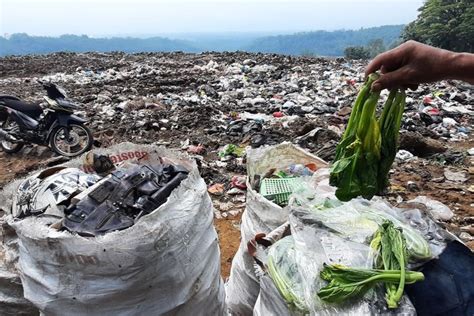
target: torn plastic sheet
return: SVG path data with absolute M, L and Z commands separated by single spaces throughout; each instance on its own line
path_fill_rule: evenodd
M 88 174 L 77 168 L 53 167 L 55 168 L 49 168 L 30 177 L 23 181 L 18 188 L 17 193 L 13 197 L 12 214 L 16 217 L 21 218 L 26 216 L 43 214 L 55 216 L 60 218 L 64 217 L 64 203 L 69 201 L 74 195 L 90 187 L 98 181 L 100 177 L 92 174 Z

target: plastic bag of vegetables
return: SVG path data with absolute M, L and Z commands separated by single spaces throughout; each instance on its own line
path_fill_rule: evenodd
M 357 245 L 351 251 L 349 244 L 338 237 L 326 232 L 314 236 L 306 243 L 302 243 L 289 236 L 281 239 L 268 248 L 268 253 L 266 265 L 266 270 L 274 286 L 279 293 L 279 297 L 268 299 L 268 293 L 260 291 L 260 300 L 268 303 L 257 305 L 253 315 L 263 314 L 257 311 L 263 310 L 272 315 L 281 315 L 290 313 L 291 316 L 310 315 L 333 315 L 337 314 L 352 315 L 370 314 L 370 298 L 342 306 L 336 306 L 332 304 L 327 304 L 317 296 L 317 292 L 324 286 L 325 281 L 320 278 L 319 271 L 323 266 L 323 262 L 329 258 L 336 261 L 342 260 L 347 264 L 353 264 L 359 266 L 364 265 L 370 252 L 369 246 Z M 342 253 L 334 253 L 331 248 L 336 245 L 347 254 L 340 257 Z M 287 310 L 282 309 L 282 304 L 274 304 L 275 301 L 283 301 Z M 315 243 L 325 243 L 312 248 Z M 348 251 L 354 252 L 347 256 Z M 329 240 L 332 246 L 328 245 Z M 372 293 L 367 296 L 372 297 Z
M 324 227 L 334 233 L 348 240 L 356 242 L 368 244 L 374 234 L 382 223 L 387 220 L 393 222 L 396 227 L 403 229 L 403 234 L 406 241 L 409 262 L 413 263 L 426 261 L 431 259 L 440 253 L 445 245 L 443 236 L 436 236 L 436 226 L 433 221 L 418 216 L 411 222 L 426 231 L 424 235 L 417 229 L 409 225 L 407 221 L 401 215 L 401 210 L 395 209 L 384 201 L 380 199 L 375 199 L 370 201 L 360 198 L 352 200 L 348 202 L 341 202 L 335 199 L 319 199 L 316 195 L 312 195 L 308 192 L 305 196 L 295 196 L 290 203 L 292 211 L 309 225 L 316 225 Z
M 374 288 L 379 284 L 384 284 L 386 289 L 385 296 L 388 309 L 396 309 L 403 296 L 405 284 L 410 284 L 424 280 L 424 276 L 422 272 L 410 271 L 407 270 L 407 259 L 406 242 L 401 229 L 395 228 L 392 222 L 387 220 L 382 223 L 377 231 L 373 236 L 371 243 L 372 248 L 376 254 L 373 268 L 369 269 L 359 269 L 336 264 L 329 265 L 325 264 L 323 269 L 320 274 L 321 278 L 329 283 L 318 292 L 318 296 L 327 302 L 336 303 L 343 303 L 353 298 L 358 298 L 363 297 L 366 292 Z
M 320 273 L 324 268 L 326 263 L 339 263 L 361 269 L 369 269 L 372 265 L 371 250 L 368 245 L 352 242 L 333 234 L 328 228 L 308 226 L 294 218 L 290 219 L 290 223 L 292 235 L 281 239 L 268 248 L 265 265 L 267 273 L 260 279 L 264 284 L 254 309 L 254 315 L 289 315 L 293 316 L 308 315 L 392 315 L 385 303 L 383 288 L 372 287 L 357 297 L 335 304 L 324 300 L 317 295 L 327 284 L 326 280 L 320 277 Z M 396 312 L 406 315 L 415 315 L 415 309 L 404 295 Z M 267 274 L 270 278 L 271 284 L 268 284 L 269 280 Z
M 288 236 L 275 243 L 269 250 L 268 254 L 267 269 L 268 273 L 287 304 L 290 310 L 306 313 L 308 308 L 304 301 L 304 294 L 303 284 L 304 280 L 298 270 L 297 255 L 293 238 Z
M 336 149 L 336 155 L 331 170 L 330 184 L 337 187 L 336 196 L 342 201 L 348 201 L 353 198 L 360 196 L 368 199 L 372 198 L 375 194 L 383 192 L 388 183 L 388 173 L 396 155 L 399 130 L 405 105 L 405 91 L 396 89 L 391 91 L 379 118 L 376 117 L 376 107 L 381 93 L 371 91 L 371 84 L 378 79 L 378 75 L 374 73 L 369 76 L 359 93 L 354 105 L 345 131 L 341 140 Z

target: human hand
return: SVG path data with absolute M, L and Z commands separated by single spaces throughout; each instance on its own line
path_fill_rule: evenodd
M 456 53 L 437 48 L 414 41 L 408 41 L 393 49 L 378 55 L 370 62 L 366 69 L 366 76 L 380 69 L 381 74 L 380 78 L 373 83 L 372 88 L 375 92 L 386 88 L 389 89 L 397 87 L 407 87 L 412 89 L 416 89 L 418 84 L 432 82 L 450 78 L 455 74 L 455 66 L 453 61 L 456 57 Z

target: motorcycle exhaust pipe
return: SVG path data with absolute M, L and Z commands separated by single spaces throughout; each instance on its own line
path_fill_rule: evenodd
M 17 142 L 18 140 L 14 137 L 9 134 L 9 133 L 4 130 L 5 129 L 0 128 L 0 138 L 4 138 L 6 141 L 13 142 Z

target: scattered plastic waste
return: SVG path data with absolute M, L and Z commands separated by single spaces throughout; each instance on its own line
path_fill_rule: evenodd
M 224 184 L 217 183 L 212 185 L 208 188 L 208 192 L 214 195 L 222 195 L 224 191 Z
M 404 150 L 399 150 L 396 155 L 396 157 L 395 157 L 397 161 L 406 162 L 413 160 L 411 159 L 416 159 L 416 158 L 413 154 L 408 151 Z
M 444 176 L 447 180 L 455 182 L 463 183 L 467 181 L 468 180 L 468 176 L 466 172 L 462 171 L 453 171 L 449 169 L 446 169 L 444 172 Z
M 198 145 L 192 145 L 188 147 L 187 152 L 193 154 L 199 154 L 197 155 L 203 154 L 206 150 L 204 146 L 200 144 Z
M 233 187 L 237 188 L 241 190 L 246 190 L 247 187 L 246 182 L 246 176 L 233 176 L 231 182 Z
M 445 221 L 449 221 L 453 216 L 454 215 L 450 208 L 442 203 L 425 196 L 419 196 L 414 199 L 413 199 L 407 202 L 410 203 L 419 203 L 423 204 L 427 207 L 430 214 L 433 218 Z
M 140 143 L 163 145 L 192 154 L 207 185 L 204 192 L 215 184 L 221 184 L 213 195 L 214 217 L 232 221 L 246 206 L 248 211 L 242 213 L 242 226 L 238 218 L 231 225 L 242 231 L 242 245 L 233 260 L 237 263 L 229 282 L 229 308 L 251 314 L 259 290 L 258 281 L 253 271 L 244 271 L 246 267 L 253 266 L 246 253 L 247 237 L 259 232 L 267 232 L 286 221 L 286 210 L 259 195 L 255 174 L 263 175 L 276 165 L 278 170 L 284 172 L 293 163 L 279 152 L 272 161 L 268 156 L 261 170 L 246 169 L 246 155 L 232 154 L 222 157 L 218 155 L 224 145 L 233 144 L 240 148 L 257 148 L 290 141 L 327 161 L 333 161 L 336 147 L 352 110 L 351 105 L 364 79 L 365 62 L 330 59 L 236 52 L 195 54 L 165 53 L 132 54 L 108 53 L 57 54 L 2 58 L 0 81 L 2 92 L 37 101 L 40 92 L 30 83 L 37 79 L 49 80 L 67 87 L 73 98 L 86 105 L 82 114 L 90 118 L 89 127 L 94 131 L 95 145 L 106 148 L 124 140 Z M 459 182 L 448 180 L 443 173 L 447 167 L 456 172 L 462 171 L 472 178 L 472 161 L 474 150 L 464 143 L 472 137 L 472 120 L 474 116 L 474 97 L 472 86 L 456 81 L 444 81 L 420 86 L 416 91 L 407 90 L 407 103 L 402 122 L 399 154 L 390 175 L 394 183 L 386 197 L 389 201 L 402 204 L 416 195 L 429 195 L 443 202 L 456 214 L 448 221 L 454 232 L 472 246 L 473 230 L 459 230 L 472 222 L 468 211 L 473 205 L 469 195 L 474 193 L 473 181 Z M 25 170 L 45 169 L 63 162 L 52 156 L 46 147 L 26 147 L 12 160 L 0 155 L 3 168 L 2 186 L 13 178 L 24 176 Z M 140 152 L 128 151 L 108 157 L 110 161 L 91 158 L 91 164 L 84 171 L 96 170 L 108 174 L 110 165 L 146 157 Z M 235 187 L 232 177 L 248 175 L 251 186 L 245 190 Z M 420 191 L 412 192 L 407 189 L 408 180 L 416 183 Z M 333 188 L 326 184 L 319 195 L 330 196 Z M 325 169 L 318 169 L 312 177 L 317 177 Z M 290 156 L 302 158 L 297 152 L 292 151 Z M 47 216 L 33 216 L 39 220 L 45 220 Z M 258 215 L 256 209 L 265 209 Z

